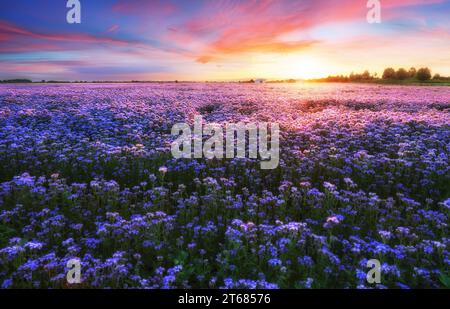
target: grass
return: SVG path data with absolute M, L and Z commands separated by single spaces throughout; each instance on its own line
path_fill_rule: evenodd
M 386 84 L 400 85 L 429 86 L 450 86 L 450 81 L 442 80 L 436 80 L 420 81 L 414 78 L 410 78 L 404 80 L 390 79 L 384 80 L 386 79 L 381 79 L 373 81 L 369 81 L 369 83 Z

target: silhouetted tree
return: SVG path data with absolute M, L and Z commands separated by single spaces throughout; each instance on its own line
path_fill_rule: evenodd
M 416 75 L 418 80 L 423 81 L 430 80 L 431 76 L 431 72 L 429 68 L 425 67 L 426 68 L 421 68 L 417 71 Z
M 410 77 L 413 77 L 411 78 L 415 77 L 417 71 L 416 71 L 415 67 L 411 67 L 408 72 Z
M 440 74 L 436 74 L 433 76 L 433 80 L 437 80 L 441 79 L 441 78 Z
M 369 72 L 367 69 L 366 72 L 365 70 L 361 77 L 363 80 L 368 80 L 372 79 L 372 77 Z
M 403 68 L 401 68 L 397 70 L 396 74 L 396 78 L 400 80 L 403 80 L 409 77 L 409 73 Z
M 11 79 L 9 80 L 1 80 L 0 82 L 3 83 L 32 83 L 32 81 L 28 79 Z
M 386 68 L 383 73 L 383 74 L 382 78 L 385 79 L 394 79 L 396 77 L 396 73 L 394 69 L 392 68 Z

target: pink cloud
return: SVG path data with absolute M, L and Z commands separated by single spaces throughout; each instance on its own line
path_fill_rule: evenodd
M 106 32 L 109 33 L 116 32 L 120 27 L 119 25 L 116 24 L 112 25 L 112 26 L 108 28 Z
M 318 42 L 307 38 L 302 41 L 287 42 L 280 39 L 283 35 L 296 31 L 304 31 L 307 37 L 308 30 L 316 26 L 326 23 L 346 22 L 355 20 L 364 21 L 367 13 L 366 1 L 357 0 L 349 0 L 333 1 L 323 0 L 307 1 L 253 0 L 238 2 L 233 2 L 224 0 L 210 1 L 198 12 L 189 19 L 178 25 L 169 27 L 166 38 L 171 41 L 180 44 L 187 44 L 200 41 L 203 48 L 194 52 L 196 61 L 202 63 L 206 63 L 227 54 L 261 51 L 262 52 L 292 52 L 304 49 Z M 383 0 L 381 8 L 390 9 L 399 7 L 439 3 L 444 0 Z
M 442 3 L 445 1 L 443 0 L 383 0 L 385 1 L 381 1 L 382 5 L 382 7 L 387 8 L 398 7 L 407 6 L 426 5 Z
M 40 50 L 55 50 L 74 49 L 74 45 L 71 43 L 90 44 L 106 44 L 114 46 L 125 46 L 134 43 L 129 41 L 108 37 L 104 37 L 81 33 L 47 33 L 37 32 L 21 27 L 15 25 L 11 23 L 0 20 L 0 40 L 6 42 L 4 46 L 0 47 L 0 51 L 16 52 Z
M 55 51 L 64 50 L 63 48 L 59 46 L 54 44 L 30 43 L 22 43 L 16 42 L 12 45 L 8 45 L 4 44 L 0 47 L 0 52 L 9 53 L 19 52 L 40 51 L 46 50 L 47 51 Z
M 274 52 L 289 52 L 301 50 L 315 44 L 314 40 L 286 42 L 278 38 L 284 34 L 301 29 L 305 30 L 310 28 L 332 15 L 334 20 L 345 20 L 359 15 L 365 17 L 366 5 L 334 5 L 331 10 L 329 1 L 316 0 L 313 4 L 297 1 L 285 2 L 268 0 L 258 1 L 232 2 L 226 1 L 214 1 L 208 4 L 203 10 L 181 25 L 172 27 L 168 37 L 181 44 L 198 40 L 205 36 L 204 49 L 197 58 L 198 62 L 205 63 L 222 54 L 228 54 L 259 51 Z
M 5 71 L 12 72 L 20 72 L 23 74 L 37 73 L 48 72 L 53 72 L 66 71 L 66 69 L 64 65 L 57 64 L 53 63 L 44 63 L 41 62 L 37 63 L 2 63 L 2 66 Z

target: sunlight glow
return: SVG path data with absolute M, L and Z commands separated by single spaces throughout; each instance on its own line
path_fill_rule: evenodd
M 284 79 L 288 78 L 297 79 L 307 79 L 323 77 L 328 75 L 330 71 L 334 69 L 332 65 L 325 60 L 309 54 L 286 54 L 278 55 L 272 54 L 267 56 L 261 56 L 254 60 L 259 63 L 253 72 L 257 76 L 266 76 L 272 79 Z

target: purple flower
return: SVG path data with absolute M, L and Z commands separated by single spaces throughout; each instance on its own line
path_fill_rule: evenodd
M 273 268 L 278 267 L 282 265 L 282 261 L 281 260 L 276 258 L 273 258 L 268 261 L 269 266 L 273 267 L 275 267 Z
M 27 242 L 24 246 L 25 248 L 29 248 L 31 250 L 37 250 L 41 249 L 44 245 L 43 243 L 35 241 L 29 241 L 31 242 Z
M 327 218 L 325 223 L 324 223 L 323 227 L 328 229 L 340 224 L 342 222 L 343 218 L 343 216 L 341 215 L 335 215 Z
M 6 289 L 10 287 L 13 283 L 13 280 L 9 278 L 7 279 L 5 279 L 2 284 L 1 287 L 2 289 Z

